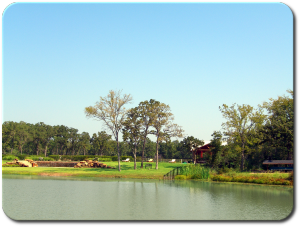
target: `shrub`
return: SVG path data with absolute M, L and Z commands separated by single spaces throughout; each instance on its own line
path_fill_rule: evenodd
M 45 157 L 44 156 L 43 161 L 55 161 L 55 159 L 49 157 Z
M 190 166 L 185 166 L 180 169 L 181 176 L 182 175 L 188 176 L 192 179 L 208 179 L 209 177 L 209 169 L 201 166 L 199 165 L 188 165 Z
M 184 175 L 178 175 L 174 177 L 176 178 L 174 179 L 185 180 L 188 178 Z
M 13 155 L 4 155 L 3 157 L 2 155 L 2 160 L 11 160 L 18 159 L 18 157 Z
M 20 155 L 18 155 L 18 159 L 21 160 L 25 160 L 28 155 L 24 154 Z
M 50 155 L 47 157 L 54 159 L 56 161 L 60 160 L 59 159 L 59 155 Z
M 107 162 L 113 161 L 112 160 L 112 158 L 98 158 L 98 161 Z
M 2 164 L 2 167 L 21 167 L 17 164 Z

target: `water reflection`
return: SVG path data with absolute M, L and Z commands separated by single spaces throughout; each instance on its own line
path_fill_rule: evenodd
M 3 209 L 9 217 L 19 220 L 279 220 L 288 216 L 293 209 L 293 190 L 287 187 L 214 183 L 195 181 L 169 181 L 126 179 L 92 178 L 71 178 L 10 175 L 3 175 Z

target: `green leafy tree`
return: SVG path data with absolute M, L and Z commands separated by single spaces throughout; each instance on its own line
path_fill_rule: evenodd
M 143 168 L 143 162 L 147 141 L 147 137 L 150 133 L 150 128 L 152 124 L 153 118 L 154 120 L 154 115 L 153 110 L 155 106 L 159 104 L 159 102 L 154 100 L 155 99 L 150 99 L 150 101 L 148 101 L 140 102 L 137 108 L 137 112 L 138 112 L 140 117 L 142 126 L 141 131 L 141 132 L 143 139 L 142 144 L 143 142 L 141 157 L 142 155 L 141 164 L 141 168 Z
M 102 156 L 104 154 L 105 150 L 107 150 L 111 149 L 109 141 L 111 140 L 111 135 L 109 135 L 104 131 L 102 131 L 97 133 L 94 133 L 91 140 L 92 142 L 92 146 L 94 147 L 95 153 Z
M 112 89 L 106 97 L 100 97 L 100 101 L 95 104 L 95 106 L 90 106 L 85 108 L 85 113 L 87 118 L 93 118 L 97 120 L 103 121 L 104 123 L 112 133 L 117 143 L 118 163 L 119 171 L 121 171 L 120 165 L 120 161 L 119 138 L 119 133 L 123 126 L 123 122 L 126 115 L 127 110 L 124 106 L 132 101 L 132 98 L 130 94 L 121 95 L 121 91 L 112 91 Z
M 184 138 L 182 142 L 183 146 L 184 147 L 186 152 L 185 153 L 189 152 L 190 154 L 192 150 L 192 157 L 194 161 L 194 165 L 196 163 L 196 159 L 194 150 L 198 147 L 204 145 L 204 141 L 196 138 L 192 136 L 187 136 L 189 137 Z
M 72 128 L 68 128 L 68 136 L 69 148 L 73 156 L 74 154 L 75 156 L 75 151 L 78 147 L 79 138 L 78 129 Z
M 54 135 L 54 131 L 53 127 L 49 125 L 43 124 L 43 132 L 41 140 L 41 142 L 44 148 L 44 156 L 46 157 L 47 155 L 48 147 L 51 140 L 53 139 Z
M 23 148 L 26 143 L 30 140 L 29 125 L 22 121 L 21 121 L 18 126 L 17 135 L 16 135 L 18 139 L 17 138 L 18 144 L 18 148 L 21 154 L 23 153 Z
M 4 122 L 2 126 L 2 146 L 11 151 L 10 152 L 12 155 L 13 150 L 17 148 L 18 144 L 17 137 L 18 127 L 18 123 L 11 121 L 6 121 L 8 122 Z
M 139 144 L 142 138 L 141 130 L 142 124 L 142 119 L 139 117 L 138 108 L 131 108 L 127 113 L 127 117 L 124 122 L 123 125 L 124 125 L 123 132 L 123 141 L 128 141 L 129 145 L 132 147 L 134 159 L 134 169 L 136 169 L 136 159 L 137 147 Z
M 273 147 L 278 148 L 286 148 L 287 152 L 287 158 L 290 159 L 292 158 L 294 143 L 294 106 L 293 95 L 294 97 L 293 91 L 289 90 L 288 91 L 292 97 L 291 98 L 286 96 L 280 96 L 276 99 L 269 99 L 269 102 L 264 102 L 262 107 L 266 109 L 269 115 L 265 125 L 260 131 L 262 134 L 262 139 L 261 143 L 267 143 Z
M 57 143 L 57 154 L 59 154 L 64 155 L 68 147 L 69 135 L 69 128 L 67 126 L 61 125 L 59 126 L 55 126 L 55 130 L 56 134 L 54 138 Z
M 235 151 L 239 153 L 241 158 L 240 167 L 241 171 L 244 170 L 244 166 L 246 155 L 249 150 L 249 146 L 257 142 L 254 135 L 259 128 L 261 127 L 265 120 L 265 116 L 262 112 L 262 109 L 255 110 L 254 108 L 249 105 L 238 105 L 234 104 L 230 107 L 223 103 L 223 106 L 219 108 L 223 116 L 226 120 L 226 122 L 222 124 L 223 130 L 224 130 L 224 134 L 227 138 L 227 142 L 235 144 Z
M 172 123 L 173 119 L 174 121 L 173 115 L 170 111 L 170 107 L 164 103 L 156 102 L 154 104 L 151 112 L 153 113 L 152 118 L 152 122 L 151 126 L 155 129 L 150 132 L 156 137 L 156 169 L 158 169 L 158 158 L 159 144 L 161 141 L 170 139 L 172 137 L 181 137 L 183 132 L 183 130 L 177 125 Z
M 210 158 L 209 161 L 213 169 L 214 168 L 218 168 L 222 161 L 222 133 L 219 131 L 214 131 L 212 135 L 210 135 L 214 137 L 213 138 L 210 143 L 210 145 L 213 147 L 211 148 L 212 154 Z
M 89 133 L 85 132 L 82 132 L 79 137 L 79 141 L 78 144 L 79 148 L 83 150 L 83 155 L 86 155 L 88 150 L 89 150 L 91 146 L 90 141 L 90 137 Z

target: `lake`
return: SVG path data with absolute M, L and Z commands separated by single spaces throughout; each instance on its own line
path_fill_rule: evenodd
M 194 181 L 170 181 L 127 179 L 87 178 L 53 177 L 9 175 L 3 174 L 2 179 L 2 207 L 7 216 L 16 220 L 280 220 L 289 216 L 293 208 L 293 189 L 288 187 L 221 183 Z

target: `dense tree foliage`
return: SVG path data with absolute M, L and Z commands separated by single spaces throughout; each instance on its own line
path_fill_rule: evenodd
M 17 155 L 21 154 L 46 156 L 53 155 L 89 155 L 112 156 L 117 155 L 117 142 L 110 137 L 112 136 L 103 131 L 95 133 L 90 137 L 89 133 L 85 132 L 79 133 L 77 129 L 61 125 L 51 126 L 41 122 L 34 124 L 25 123 L 24 121 L 18 122 L 7 121 L 2 124 L 2 154 L 10 154 Z M 170 141 L 167 142 L 163 141 L 159 144 L 159 153 L 162 154 L 162 158 L 191 158 L 190 150 L 185 147 L 183 143 L 176 140 L 172 142 Z M 156 142 L 151 141 L 148 137 L 146 137 L 145 148 L 145 157 L 150 158 L 154 158 L 156 154 Z M 128 139 L 123 141 L 119 142 L 120 152 L 123 156 L 133 156 L 132 147 Z M 136 143 L 136 156 L 142 156 L 143 143 Z M 165 150 L 172 146 L 172 152 Z M 139 139 L 143 142 L 143 137 Z
M 235 104 L 230 107 L 224 104 L 220 109 L 223 116 L 226 120 L 223 124 L 223 133 L 219 132 L 212 133 L 213 138 L 211 142 L 213 153 L 211 157 L 207 157 L 211 166 L 218 169 L 235 168 L 239 168 L 241 171 L 245 169 L 249 170 L 254 169 L 263 168 L 262 163 L 266 159 L 281 160 L 286 160 L 293 159 L 294 137 L 294 114 L 293 91 L 287 90 L 292 97 L 280 96 L 276 99 L 270 99 L 269 102 L 265 102 L 256 109 L 248 105 L 237 105 Z M 222 141 L 226 141 L 228 143 L 222 146 Z
M 120 155 L 134 157 L 135 162 L 144 160 L 140 157 L 153 158 L 160 156 L 166 159 L 194 159 L 192 150 L 204 144 L 204 141 L 188 135 L 181 141 L 171 141 L 171 137 L 182 137 L 183 130 L 177 125 L 173 123 L 173 116 L 168 105 L 159 102 L 152 99 L 148 101 L 140 102 L 137 107 L 122 112 L 120 116 L 115 116 L 115 124 L 112 120 L 107 126 L 114 139 L 105 131 L 95 133 L 91 136 L 86 132 L 79 133 L 77 129 L 61 125 L 51 126 L 41 122 L 35 124 L 7 121 L 2 124 L 2 154 L 27 155 L 90 155 L 117 156 L 120 161 Z M 220 110 L 225 120 L 222 126 L 222 131 L 214 131 L 211 136 L 212 154 L 205 153 L 204 158 L 212 168 L 223 171 L 229 168 L 233 168 L 241 170 L 259 169 L 263 168 L 262 163 L 265 159 L 284 160 L 294 158 L 294 112 L 293 91 L 288 90 L 291 97 L 280 96 L 276 99 L 271 99 L 256 108 L 246 105 L 233 104 L 232 106 L 223 105 Z M 95 107 L 88 107 L 91 117 L 102 116 Z M 126 100 L 116 102 L 113 107 L 106 109 L 108 112 L 132 99 L 128 96 Z M 118 141 L 118 133 L 121 129 L 123 134 L 123 141 Z M 156 141 L 152 141 L 148 138 L 149 134 L 155 135 Z M 120 94 L 111 94 L 111 102 L 115 96 Z M 103 114 L 106 119 L 112 116 Z M 111 127 L 117 127 L 114 132 Z M 101 100 L 105 101 L 110 102 L 106 99 Z

